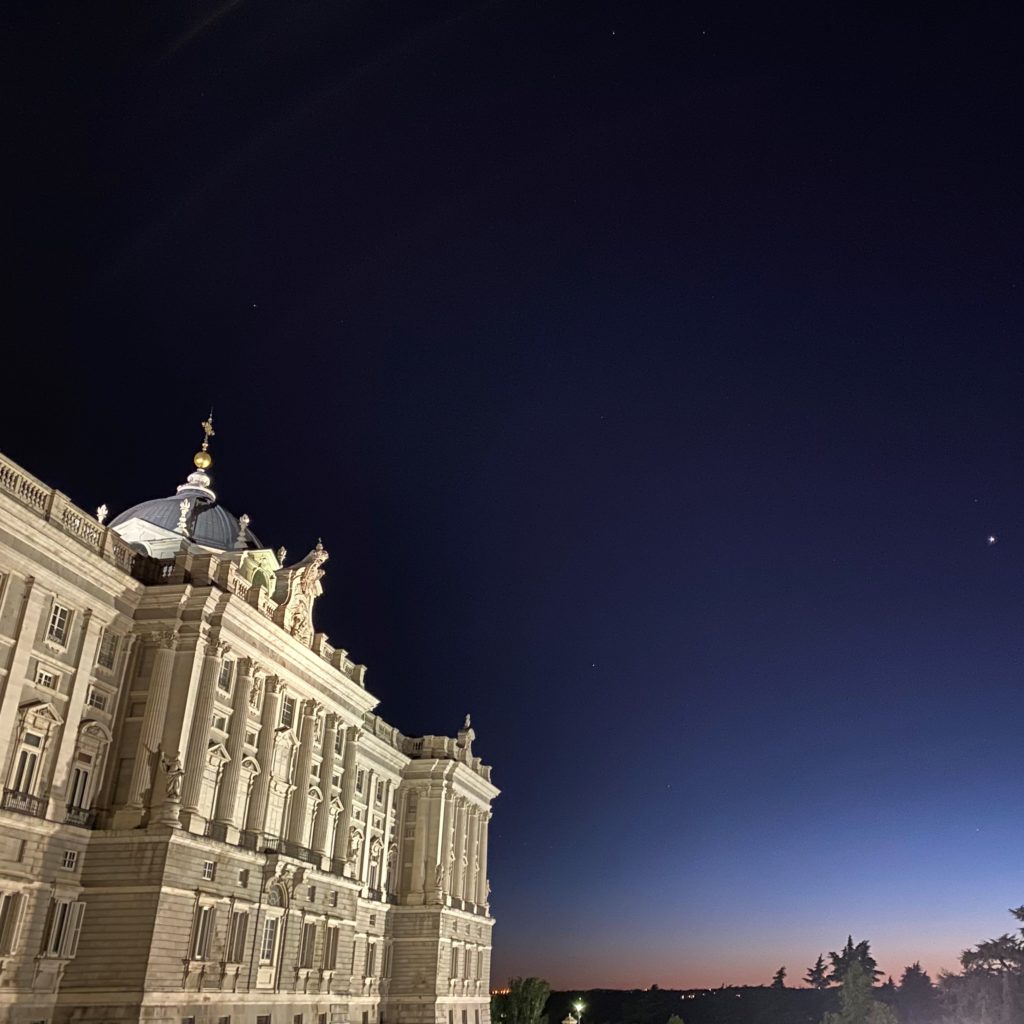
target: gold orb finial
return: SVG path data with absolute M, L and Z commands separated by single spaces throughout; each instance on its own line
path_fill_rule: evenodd
M 199 470 L 204 471 L 210 467 L 212 463 L 212 457 L 207 450 L 201 450 L 195 454 L 193 460 L 194 464 Z

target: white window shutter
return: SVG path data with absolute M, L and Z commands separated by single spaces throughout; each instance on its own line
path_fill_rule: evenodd
M 64 957 L 70 959 L 76 956 L 82 922 L 84 918 L 86 903 L 80 901 L 72 904 L 69 909 L 69 915 L 67 927 L 65 932 Z

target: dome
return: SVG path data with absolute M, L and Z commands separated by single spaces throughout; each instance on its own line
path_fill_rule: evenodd
M 111 521 L 110 526 L 115 528 L 134 519 L 138 519 L 171 532 L 175 532 L 181 516 L 181 501 L 187 498 L 192 504 L 188 524 L 188 540 L 200 545 L 221 550 L 260 549 L 264 546 L 246 525 L 243 532 L 244 544 L 237 545 L 239 534 L 243 527 L 237 517 L 210 497 L 210 492 L 204 488 L 183 487 L 174 495 L 142 502 L 121 513 Z

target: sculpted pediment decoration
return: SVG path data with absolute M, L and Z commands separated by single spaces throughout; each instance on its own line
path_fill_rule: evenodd
M 260 774 L 261 770 L 259 764 L 255 758 L 251 756 L 244 756 L 241 762 L 241 768 L 243 772 L 249 772 L 254 776 Z
M 81 722 L 79 733 L 81 737 L 94 739 L 104 744 L 112 742 L 112 734 L 107 726 L 103 723 L 93 719 L 85 719 Z
M 323 565 L 330 556 L 319 541 L 315 548 L 301 561 L 277 573 L 277 589 L 274 596 L 279 602 L 273 616 L 273 621 L 301 643 L 309 648 L 312 644 L 315 631 L 313 625 L 313 608 L 315 600 L 324 592 L 320 581 L 324 574 Z
M 59 725 L 63 723 L 63 719 L 52 703 L 40 700 L 33 700 L 20 705 L 19 712 L 25 719 L 31 718 L 37 722 L 43 722 L 53 725 Z
M 224 764 L 231 760 L 230 754 L 222 743 L 214 743 L 208 748 L 207 755 L 209 764 L 216 767 Z

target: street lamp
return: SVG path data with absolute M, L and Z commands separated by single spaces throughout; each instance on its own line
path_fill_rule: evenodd
M 576 1020 L 577 1024 L 580 1024 L 582 1017 L 582 1012 L 585 1007 L 585 1005 L 582 1000 L 578 1000 L 573 1003 L 573 1008 L 576 1012 Z

